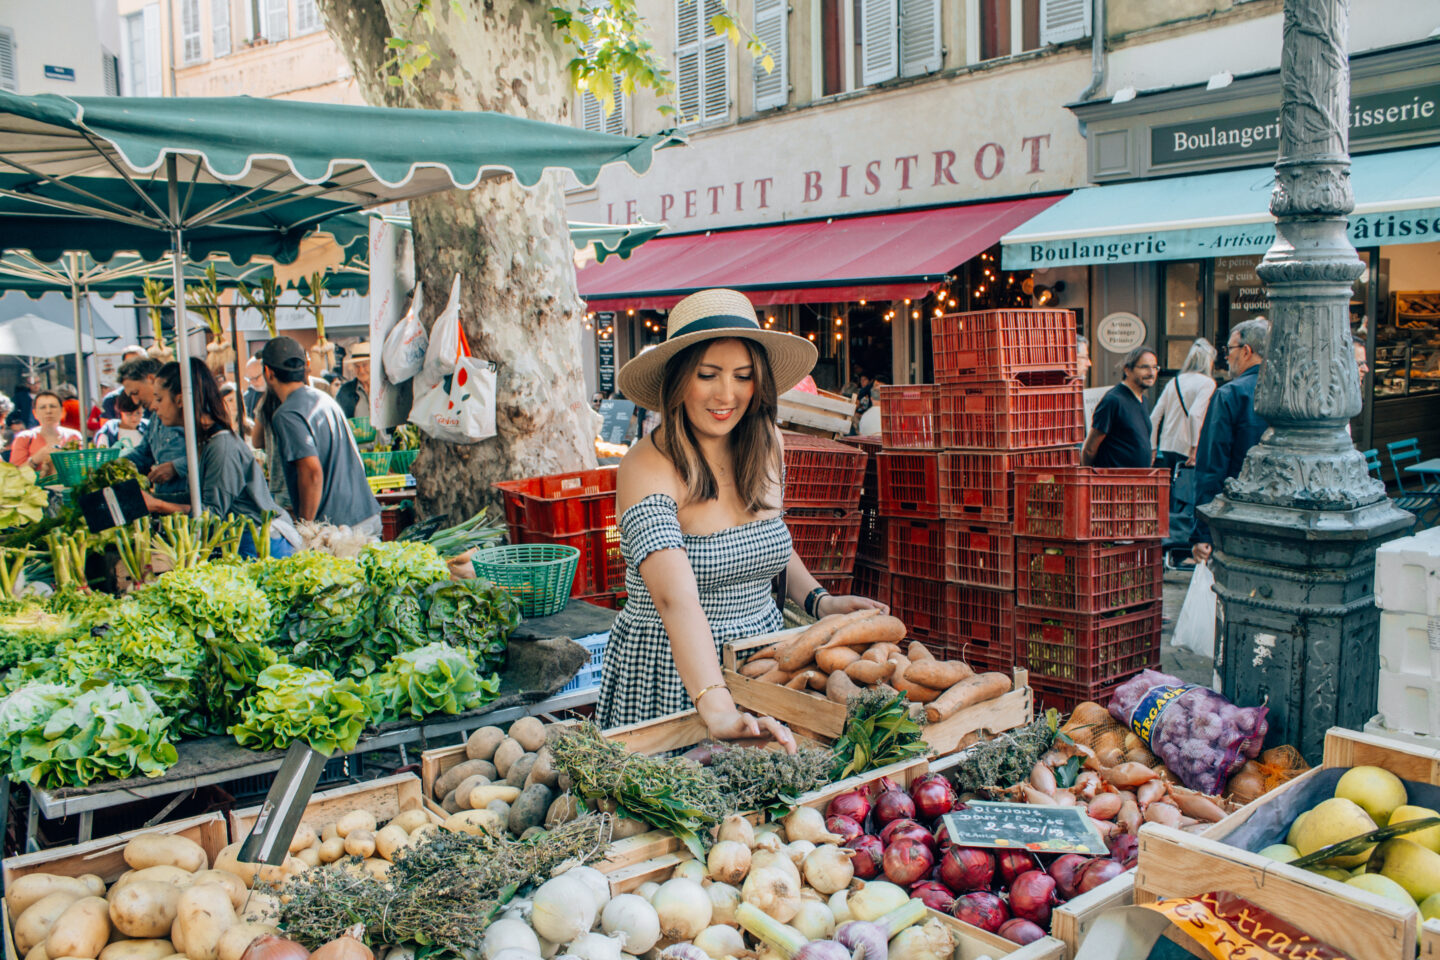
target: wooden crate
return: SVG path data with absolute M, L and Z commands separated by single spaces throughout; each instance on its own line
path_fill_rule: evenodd
M 822 693 L 789 689 L 781 685 L 742 676 L 738 671 L 741 655 L 804 632 L 808 625 L 725 644 L 722 655 L 723 675 L 739 707 L 777 718 L 799 733 L 828 742 L 839 738 L 843 732 L 847 708 L 827 699 Z M 938 723 L 925 725 L 922 736 L 937 754 L 946 755 L 976 740 L 985 733 L 995 734 L 1029 723 L 1033 718 L 1033 695 L 1028 685 L 1028 672 L 1016 667 L 1012 690 L 1003 696 L 969 707 Z
M 20 877 L 36 872 L 75 877 L 93 873 L 109 884 L 129 869 L 123 858 L 123 849 L 133 837 L 145 834 L 179 835 L 194 841 L 204 849 L 209 863 L 213 864 L 217 855 L 229 842 L 226 820 L 217 812 L 76 844 L 11 857 L 3 861 L 3 881 L 6 887 Z M 5 960 L 19 960 L 14 944 L 8 907 L 0 900 L 0 924 L 2 928 Z
M 823 391 L 812 394 L 794 388 L 778 396 L 777 418 L 780 423 L 793 428 L 806 428 L 808 432 L 818 431 L 823 434 L 843 436 L 849 432 L 856 405 L 854 398 Z
M 319 834 L 325 825 L 336 821 L 349 812 L 362 809 L 371 812 L 381 825 L 403 811 L 414 809 L 425 809 L 434 823 L 442 823 L 444 818 L 424 804 L 421 782 L 412 772 L 349 785 L 313 795 L 307 806 L 301 822 L 310 826 Z M 230 834 L 237 842 L 247 837 L 263 807 L 256 806 L 229 813 Z
M 1133 869 L 1115 877 L 1098 887 L 1057 906 L 1052 913 L 1050 935 L 1064 943 L 1064 960 L 1072 960 L 1096 920 L 1104 913 L 1112 908 L 1129 906 L 1134 903 L 1135 872 Z
M 1440 919 L 1427 920 L 1421 925 L 1420 936 L 1420 947 L 1418 956 L 1423 960 L 1440 960 Z
M 1406 780 L 1440 786 L 1440 752 L 1412 744 L 1334 727 L 1327 733 L 1322 763 L 1227 817 L 1201 836 L 1152 824 L 1142 826 L 1135 884 L 1135 903 L 1145 903 L 1168 897 L 1186 897 L 1223 889 L 1244 897 L 1352 957 L 1368 960 L 1408 960 L 1416 954 L 1418 910 L 1224 843 L 1220 840 L 1259 812 L 1329 768 L 1374 765 L 1388 769 Z

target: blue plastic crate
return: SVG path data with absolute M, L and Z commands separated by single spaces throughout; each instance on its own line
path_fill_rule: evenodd
M 580 638 L 575 641 L 585 648 L 591 655 L 589 664 L 583 666 L 573 678 L 557 692 L 560 695 L 586 691 L 599 687 L 601 679 L 601 672 L 605 649 L 609 639 L 609 631 Z

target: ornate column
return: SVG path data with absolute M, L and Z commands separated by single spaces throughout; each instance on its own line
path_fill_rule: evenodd
M 1363 408 L 1348 319 L 1352 285 L 1364 268 L 1347 236 L 1347 215 L 1355 206 L 1349 178 L 1348 0 L 1285 0 L 1282 69 L 1281 143 L 1270 209 L 1277 219 L 1277 239 L 1258 269 L 1272 305 L 1269 342 L 1256 391 L 1255 409 L 1272 427 L 1249 453 L 1239 477 L 1227 481 L 1224 494 L 1202 509 L 1215 539 L 1214 570 L 1219 598 L 1216 665 L 1227 697 L 1249 704 L 1269 699 L 1271 743 L 1295 743 L 1311 762 L 1319 762 L 1325 729 L 1333 725 L 1360 728 L 1375 712 L 1379 624 L 1372 597 L 1375 547 L 1407 531 L 1414 518 L 1393 506 L 1347 434 L 1345 424 Z

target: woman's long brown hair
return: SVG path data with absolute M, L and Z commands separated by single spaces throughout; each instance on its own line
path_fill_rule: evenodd
M 750 358 L 755 389 L 749 406 L 728 436 L 739 499 L 750 513 L 774 509 L 767 496 L 780 475 L 780 450 L 776 439 L 777 391 L 765 349 L 749 338 L 736 338 L 745 346 Z M 685 394 L 706 350 L 720 340 L 704 340 L 674 355 L 665 366 L 661 395 L 663 423 L 652 439 L 656 446 L 675 466 L 687 488 L 689 502 L 716 500 L 719 490 L 713 473 L 702 454 L 684 408 Z

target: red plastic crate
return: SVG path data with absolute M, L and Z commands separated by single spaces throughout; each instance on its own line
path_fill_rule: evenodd
M 866 562 L 857 562 L 854 571 L 854 582 L 853 589 L 855 594 L 890 605 L 892 601 L 892 583 L 893 575 L 883 566 Z
M 1072 377 L 1077 374 L 1077 350 L 1075 316 L 1071 311 L 1052 309 L 1007 309 L 980 311 L 945 315 L 932 323 L 932 341 L 936 382 L 948 383 L 1009 379 L 1032 372 L 1059 372 Z
M 890 570 L 896 574 L 934 580 L 946 580 L 945 524 L 944 520 L 934 520 L 896 517 L 887 521 L 887 563 Z
M 944 447 L 996 451 L 1029 450 L 1082 443 L 1084 438 L 1082 387 L 1078 379 L 1028 385 L 1014 379 L 944 386 L 940 394 L 941 412 L 940 428 Z
M 1016 605 L 1014 634 L 1016 664 L 1029 670 L 1032 680 L 1045 682 L 1056 688 L 1106 685 L 1131 676 L 1158 661 L 1161 641 L 1161 603 L 1152 603 L 1138 610 L 1112 615 L 1094 615 L 1041 610 Z
M 864 451 L 867 455 L 859 504 L 861 509 L 873 509 L 878 507 L 878 464 L 876 455 L 882 451 L 882 439 L 878 436 L 856 436 L 843 438 L 838 441 Z
M 941 659 L 962 659 L 978 672 L 992 671 L 1009 672 L 1014 665 L 1014 629 L 1015 595 L 1008 591 L 1000 591 L 965 585 L 953 585 L 946 595 L 953 596 L 956 618 L 949 635 L 933 652 Z
M 1133 673 L 1104 683 L 1088 684 L 1052 680 L 1048 678 L 1037 678 L 1032 674 L 1027 682 L 1031 689 L 1035 713 L 1039 715 L 1052 708 L 1063 714 L 1071 713 L 1079 703 L 1090 701 L 1107 707 L 1117 689 L 1140 670 L 1136 669 Z M 1159 667 L 1158 654 L 1153 662 L 1140 669 L 1154 669 Z
M 1087 467 L 1051 468 L 1025 467 L 1015 471 L 1015 534 L 1054 540 L 1132 540 L 1163 539 L 1169 534 L 1169 477 L 1165 469 L 1099 469 Z
M 983 525 L 951 521 L 944 524 L 944 538 L 945 578 L 952 582 L 1000 590 L 1013 590 L 1015 583 L 1015 537 L 1009 525 Z
M 1091 541 L 1053 541 L 1020 537 L 1016 540 L 1015 558 L 1017 602 L 1028 607 L 1086 614 L 1098 614 L 1138 606 L 1162 599 L 1163 577 L 1161 541 L 1155 540 L 1114 543 Z
M 984 523 L 1007 523 L 1012 519 L 1013 491 L 1013 470 L 1021 466 L 1070 466 L 1079 464 L 1079 451 L 1074 445 L 1054 448 L 1012 453 L 998 453 L 978 451 L 945 451 L 940 456 L 939 473 L 942 515 L 947 519 L 961 519 Z
M 571 597 L 613 593 L 625 590 L 625 562 L 621 552 L 618 528 L 612 527 L 566 536 L 550 536 L 523 530 L 522 539 L 512 542 L 551 543 L 576 547 L 580 554 L 571 591 Z
M 623 609 L 628 596 L 626 592 L 619 592 L 576 597 L 572 596 L 572 600 L 584 601 L 593 605 L 615 610 Z
M 800 433 L 786 432 L 784 436 L 785 504 L 786 508 L 834 508 L 853 509 L 858 508 L 866 466 L 867 454 L 854 446 Z
M 785 515 L 796 553 L 812 575 L 848 575 L 852 573 L 857 553 L 862 514 L 857 510 L 789 510 Z
M 831 594 L 839 596 L 845 596 L 853 593 L 854 576 L 850 575 L 841 576 L 837 575 L 821 575 L 816 577 L 817 583 Z
M 872 561 L 881 565 L 888 564 L 888 539 L 889 519 L 871 510 L 862 510 L 862 515 L 857 559 Z
M 939 478 L 939 454 L 935 452 L 900 453 L 886 451 L 877 455 L 878 465 L 879 509 L 881 514 L 888 517 L 905 516 L 934 519 L 939 519 L 941 514 Z
M 905 623 L 909 638 L 923 642 L 938 656 L 945 643 L 955 632 L 958 614 L 955 601 L 957 586 L 943 581 L 892 574 L 890 603 L 891 613 Z
M 940 387 L 934 383 L 878 387 L 878 400 L 881 411 L 882 436 L 884 447 L 892 449 L 939 449 L 943 447 L 939 417 L 940 409 Z
M 617 466 L 516 480 L 495 482 L 494 487 L 502 492 L 512 542 L 523 542 L 515 538 L 521 528 L 551 537 L 569 535 L 615 525 L 615 493 Z

